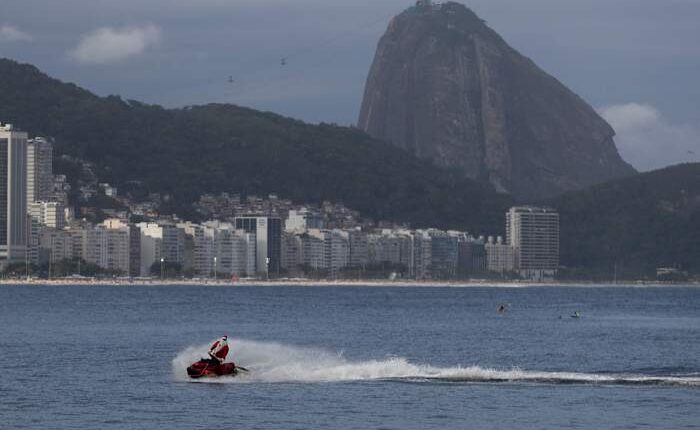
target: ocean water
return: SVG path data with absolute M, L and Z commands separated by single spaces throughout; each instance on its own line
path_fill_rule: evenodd
M 0 291 L 0 429 L 121 429 L 148 428 L 189 429 L 205 428 L 288 429 L 533 429 L 556 428 L 607 429 L 700 429 L 700 288 L 675 287 L 651 288 L 396 288 L 121 286 L 115 287 L 79 286 L 1 286 Z M 252 371 L 235 378 L 191 381 L 185 376 L 185 366 L 204 355 L 209 343 L 222 334 L 229 334 L 233 360 Z M 501 302 L 509 305 L 506 313 L 495 312 Z M 569 317 L 578 310 L 581 318 Z

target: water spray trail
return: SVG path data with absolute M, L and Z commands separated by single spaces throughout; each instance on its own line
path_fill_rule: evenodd
M 286 382 L 309 383 L 373 380 L 434 381 L 451 382 L 513 382 L 565 384 L 638 385 L 670 385 L 700 387 L 700 377 L 692 376 L 622 374 L 528 371 L 515 368 L 506 370 L 483 368 L 478 366 L 462 367 L 438 367 L 411 363 L 404 358 L 399 357 L 362 361 L 350 361 L 339 354 L 316 348 L 297 347 L 283 344 L 242 340 L 231 340 L 232 357 L 236 362 L 250 369 L 251 373 L 242 373 L 234 378 L 227 377 L 197 380 L 198 382 L 237 383 L 255 382 L 262 383 L 277 383 Z M 207 344 L 195 347 L 190 347 L 179 353 L 172 361 L 173 371 L 177 380 L 190 381 L 185 372 L 186 367 L 206 355 Z

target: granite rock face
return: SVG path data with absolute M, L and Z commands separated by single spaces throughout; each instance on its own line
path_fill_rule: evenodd
M 621 159 L 613 139 L 615 132 L 587 103 L 557 80 L 512 48 L 473 12 L 461 4 L 449 2 L 439 6 L 420 4 L 393 18 L 379 44 L 367 81 L 358 126 L 373 136 L 409 151 L 440 166 L 461 171 L 468 177 L 488 181 L 498 190 L 525 199 L 539 199 L 633 173 L 634 169 Z

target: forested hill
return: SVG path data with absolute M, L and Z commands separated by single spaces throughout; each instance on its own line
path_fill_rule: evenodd
M 57 153 L 80 157 L 96 164 L 100 180 L 144 194 L 154 191 L 173 195 L 172 209 L 187 217 L 194 201 L 202 193 L 234 192 L 260 194 L 275 193 L 298 202 L 314 203 L 324 200 L 342 202 L 371 218 L 411 223 L 416 227 L 462 228 L 474 233 L 503 234 L 504 214 L 513 201 L 483 184 L 464 179 L 461 174 L 436 168 L 392 146 L 378 142 L 356 129 L 327 125 L 312 125 L 273 114 L 230 105 L 211 105 L 179 109 L 169 109 L 114 97 L 99 97 L 79 87 L 52 79 L 32 66 L 0 59 L 0 121 L 14 124 L 34 135 L 55 136 Z M 687 164 L 616 180 L 581 191 L 569 193 L 541 203 L 556 207 L 561 213 L 561 259 L 568 275 L 611 279 L 616 265 L 620 278 L 652 274 L 657 266 L 676 265 L 700 274 L 700 164 Z M 134 190 L 133 181 L 141 181 L 141 189 Z
M 568 193 L 546 203 L 559 209 L 561 218 L 561 263 L 571 268 L 573 273 L 612 279 L 616 265 L 618 277 L 652 276 L 656 267 L 675 266 L 700 274 L 700 162 L 675 166 L 614 181 L 581 191 Z
M 503 214 L 511 202 L 507 196 L 496 194 L 489 186 L 465 179 L 459 174 L 440 169 L 386 144 L 376 142 L 359 130 L 331 125 L 312 125 L 273 114 L 230 105 L 216 104 L 178 109 L 167 109 L 113 96 L 99 97 L 77 86 L 52 79 L 32 66 L 0 58 L 0 121 L 12 123 L 33 135 L 55 136 L 57 153 L 76 156 L 95 163 L 100 180 L 122 187 L 126 184 L 141 183 L 140 193 L 157 192 L 173 195 L 172 209 L 186 216 L 193 202 L 203 193 L 234 192 L 257 194 L 275 193 L 298 202 L 336 201 L 358 210 L 366 217 L 411 223 L 415 226 L 462 228 L 477 233 L 502 232 Z

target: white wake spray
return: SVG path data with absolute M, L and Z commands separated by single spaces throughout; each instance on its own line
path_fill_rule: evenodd
M 375 380 L 433 381 L 454 382 L 510 382 L 594 384 L 627 385 L 671 385 L 700 386 L 700 377 L 662 376 L 527 371 L 515 368 L 507 370 L 483 368 L 478 366 L 462 367 L 438 367 L 410 363 L 403 357 L 389 357 L 381 360 L 353 361 L 344 358 L 342 354 L 316 348 L 298 347 L 274 343 L 239 340 L 230 340 L 231 354 L 236 363 L 249 369 L 250 373 L 241 373 L 234 378 L 229 377 L 196 379 L 197 382 L 223 383 L 244 383 L 248 382 L 269 383 L 307 383 Z M 188 348 L 178 354 L 172 361 L 173 371 L 178 381 L 193 381 L 186 374 L 186 366 L 206 356 L 207 344 Z

